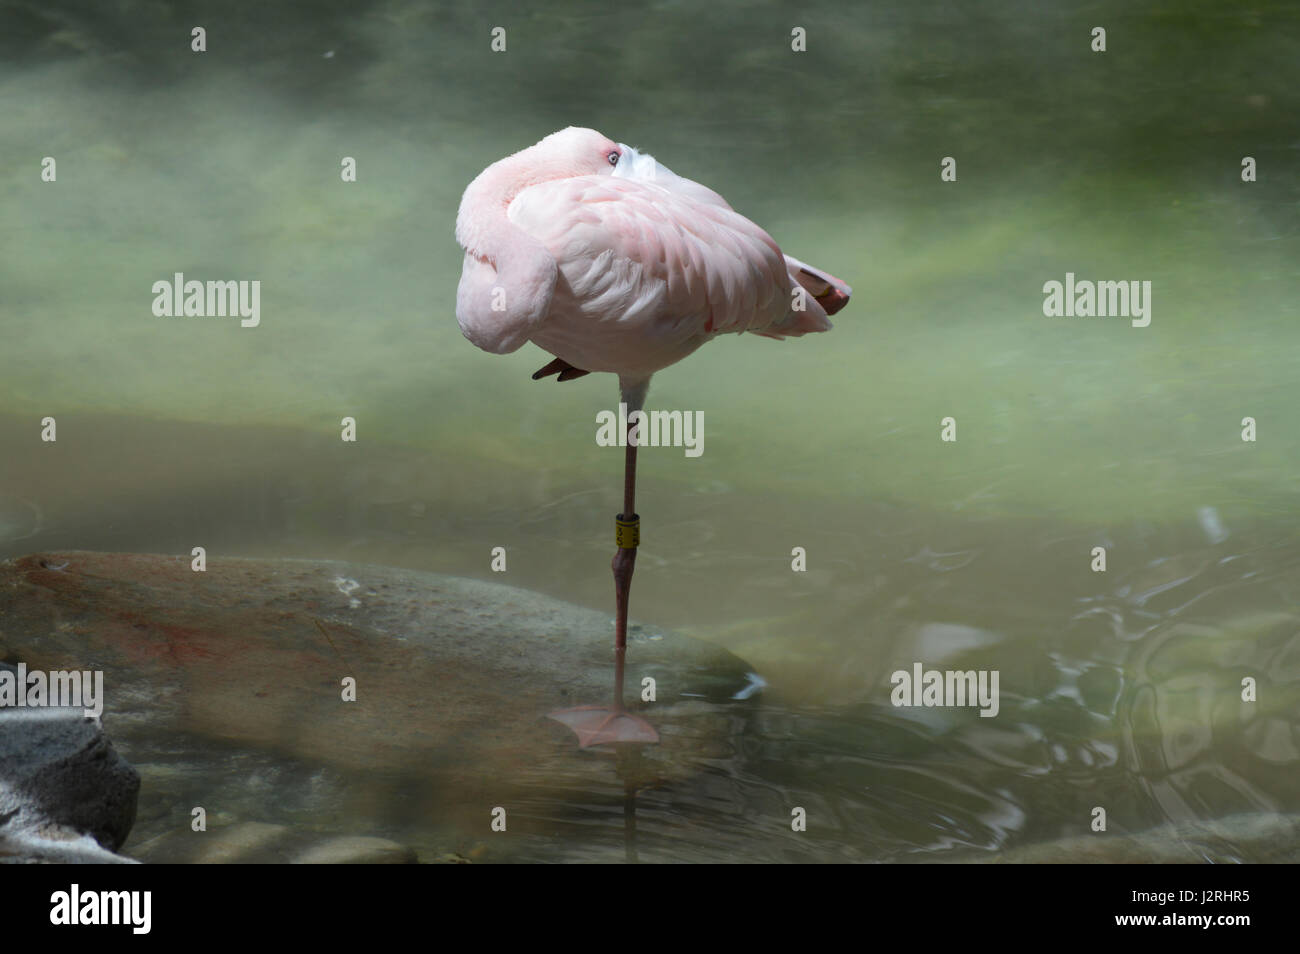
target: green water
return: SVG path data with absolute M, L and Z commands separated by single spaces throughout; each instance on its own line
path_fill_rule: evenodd
M 186 552 L 196 541 L 237 554 L 357 559 L 486 578 L 491 547 L 508 547 L 508 582 L 595 607 L 610 606 L 608 517 L 618 508 L 622 455 L 594 445 L 595 414 L 617 400 L 612 378 L 535 383 L 527 376 L 549 358 L 531 346 L 505 358 L 482 354 L 461 338 L 453 313 L 461 257 L 451 233 L 461 189 L 488 163 L 568 124 L 592 126 L 719 190 L 791 253 L 847 279 L 856 292 L 831 333 L 788 342 L 724 337 L 655 378 L 650 405 L 704 411 L 705 454 L 644 450 L 637 503 L 645 524 L 632 615 L 718 641 L 754 662 L 773 687 L 758 759 L 664 800 L 658 859 L 743 851 L 710 787 L 725 784 L 736 805 L 776 788 L 821 806 L 822 827 L 799 848 L 810 858 L 913 858 L 964 846 L 990 851 L 1087 832 L 1093 805 L 1107 806 L 1113 832 L 1246 812 L 1300 812 L 1300 551 L 1294 374 L 1300 235 L 1300 13 L 1290 4 L 954 4 L 676 5 L 624 12 L 599 3 L 429 8 L 415 3 L 177 6 L 4 3 L 0 46 L 0 557 L 56 547 Z M 1000 717 L 889 705 L 889 673 L 912 665 L 1001 671 Z M 153 317 L 151 284 L 180 271 L 189 278 L 262 280 L 262 323 Z M 1152 281 L 1152 321 L 1043 317 L 1043 284 L 1070 272 L 1082 279 Z M 336 437 L 341 417 L 356 417 L 360 442 L 343 458 Z M 686 850 L 670 834 L 690 824 L 716 836 Z M 55 448 L 34 439 L 44 415 L 60 421 Z M 208 53 L 189 52 L 189 29 L 207 26 Z M 808 29 L 808 53 L 790 52 L 791 26 Z M 358 182 L 339 181 L 341 157 L 357 158 Z M 57 183 L 40 181 L 41 157 L 57 158 Z M 488 50 L 495 25 L 507 27 L 507 52 Z M 1259 680 L 1259 701 L 1240 701 L 1245 676 Z M 794 546 L 807 548 L 808 572 L 790 571 Z M 1242 156 L 1258 161 L 1258 181 L 1241 182 Z M 940 441 L 940 419 L 956 418 L 957 442 Z M 957 182 L 940 181 L 942 157 L 957 159 Z M 1107 572 L 1089 569 L 1094 546 L 1107 547 Z M 1108 51 L 1093 53 L 1089 32 L 1106 27 Z M 606 834 L 580 825 L 595 855 Z M 1257 441 L 1242 441 L 1244 417 L 1257 421 Z

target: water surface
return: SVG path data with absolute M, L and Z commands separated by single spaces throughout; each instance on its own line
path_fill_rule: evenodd
M 568 124 L 593 126 L 718 189 L 792 253 L 846 278 L 856 294 L 830 334 L 785 343 L 726 337 L 655 377 L 652 405 L 705 412 L 705 454 L 643 451 L 638 505 L 644 524 L 632 616 L 717 641 L 751 661 L 771 684 L 748 744 L 690 782 L 636 796 L 640 859 L 914 860 L 992 852 L 1087 833 L 1093 806 L 1106 806 L 1112 833 L 1246 813 L 1300 813 L 1300 552 L 1295 401 L 1300 20 L 1288 4 L 1093 4 L 1084 11 L 1014 2 L 976 11 L 955 3 L 807 4 L 797 15 L 766 2 L 624 11 L 577 1 L 521 14 L 508 5 L 303 4 L 158 7 L 126 0 L 106 6 L 2 3 L 0 173 L 0 556 L 64 548 L 349 559 L 488 578 L 491 548 L 508 548 L 506 582 L 611 611 L 609 518 L 619 507 L 622 455 L 595 445 L 595 414 L 616 402 L 614 381 L 598 374 L 560 386 L 527 378 L 549 358 L 530 346 L 507 358 L 482 354 L 462 339 L 452 314 L 461 258 L 451 233 L 461 189 L 484 165 Z M 387 835 L 431 849 L 473 839 L 344 778 L 314 802 L 242 788 L 242 816 Z M 625 791 L 612 773 L 608 791 L 541 789 L 513 858 L 623 858 Z M 930 668 L 1000 670 L 1001 712 L 893 708 L 888 675 L 919 660 Z M 153 317 L 151 284 L 180 271 L 193 278 L 262 281 L 262 323 Z M 1042 284 L 1065 276 L 1153 282 L 1153 322 L 1044 318 Z M 286 792 L 323 768 L 279 766 Z M 342 417 L 357 418 L 359 443 L 337 441 Z M 789 832 L 793 805 L 809 809 L 809 832 Z M 789 52 L 791 26 L 808 29 L 808 53 Z M 39 420 L 58 419 L 58 444 L 39 442 Z M 207 26 L 208 53 L 188 49 L 193 25 Z M 341 157 L 357 158 L 359 182 L 340 182 Z M 1108 52 L 1088 49 L 1094 25 L 1108 27 Z M 57 183 L 39 181 L 41 157 L 58 159 Z M 507 53 L 489 51 L 494 25 L 507 27 Z M 957 158 L 958 181 L 940 182 L 941 157 Z M 1258 182 L 1241 182 L 1241 157 L 1257 159 Z M 791 572 L 791 548 L 807 549 L 808 572 Z M 959 440 L 939 441 L 940 419 L 952 416 Z M 1241 701 L 1242 678 L 1258 680 L 1258 702 Z M 1107 548 L 1107 572 L 1090 570 L 1096 546 Z M 1257 421 L 1258 440 L 1241 440 L 1244 417 Z

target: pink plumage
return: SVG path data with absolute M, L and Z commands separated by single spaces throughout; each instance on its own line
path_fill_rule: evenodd
M 624 388 L 643 393 L 651 374 L 684 358 L 716 335 L 749 331 L 778 338 L 829 330 L 828 316 L 844 305 L 852 291 L 847 284 L 784 254 L 766 231 L 734 211 L 718 193 L 673 173 L 651 157 L 590 130 L 570 127 L 488 167 L 465 191 L 457 221 L 457 238 L 466 250 L 456 313 L 465 337 L 484 350 L 507 354 L 530 340 L 575 370 L 618 373 Z

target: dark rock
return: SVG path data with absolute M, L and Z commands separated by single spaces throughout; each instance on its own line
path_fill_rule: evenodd
M 131 861 L 113 853 L 125 840 L 132 827 L 140 781 L 136 772 L 120 757 L 106 737 L 100 719 L 85 716 L 82 709 L 52 707 L 0 708 L 0 863 L 126 863 Z M 16 672 L 14 667 L 0 662 L 0 669 Z
M 84 716 L 81 709 L 67 708 L 0 708 L 0 817 L 13 816 L 9 824 L 24 827 L 37 818 L 91 835 L 103 847 L 114 852 L 125 840 L 133 825 L 140 782 L 137 772 L 114 750 L 98 718 Z

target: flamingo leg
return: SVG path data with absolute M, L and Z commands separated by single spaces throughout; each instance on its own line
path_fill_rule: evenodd
M 612 742 L 658 743 L 658 732 L 644 719 L 627 711 L 624 705 L 625 662 L 627 643 L 627 625 L 630 588 L 639 540 L 639 518 L 635 511 L 635 479 L 637 447 L 630 438 L 632 426 L 629 422 L 629 438 L 626 446 L 623 512 L 616 517 L 616 538 L 618 547 L 611 564 L 615 582 L 616 615 L 615 646 L 615 682 L 612 706 L 584 706 L 551 712 L 549 717 L 568 726 L 578 736 L 580 748 Z
M 618 547 L 611 563 L 615 584 L 616 618 L 615 657 L 616 682 L 614 704 L 617 710 L 623 711 L 624 676 L 630 587 L 636 558 L 638 539 L 629 546 L 623 546 L 622 533 L 629 532 L 639 536 L 639 518 L 635 511 L 635 480 L 637 447 L 629 440 L 626 450 L 623 512 L 616 519 L 619 530 Z

